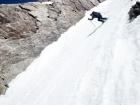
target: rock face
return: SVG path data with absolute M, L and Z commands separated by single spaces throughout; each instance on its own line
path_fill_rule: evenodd
M 0 5 L 0 94 L 3 94 L 8 86 L 7 84 L 16 76 L 24 70 L 25 70 L 28 65 L 37 57 L 44 48 L 44 47 L 53 42 L 57 40 L 63 32 L 65 32 L 69 27 L 73 25 L 81 19 L 84 15 L 85 10 L 88 10 L 92 8 L 100 2 L 102 2 L 98 0 L 52 0 L 53 3 L 40 3 L 40 2 L 24 4 L 4 5 Z
M 45 1 L 49 1 L 57 3 L 57 5 L 62 6 L 64 6 L 61 8 L 66 7 L 64 8 L 69 7 L 76 11 L 79 10 L 79 11 L 84 10 L 88 10 L 92 8 L 94 7 L 92 6 L 95 6 L 104 1 L 105 0 L 38 0 L 42 2 Z
M 135 5 L 133 5 L 128 13 L 129 14 L 129 18 L 130 22 L 136 18 L 136 17 L 140 15 L 140 2 L 138 0 Z

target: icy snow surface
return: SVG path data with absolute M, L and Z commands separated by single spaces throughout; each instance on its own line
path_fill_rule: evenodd
M 140 16 L 131 23 L 128 22 L 128 12 L 130 8 L 135 2 L 135 0 L 108 0 L 92 10 L 98 11 L 102 13 L 104 17 L 108 17 L 108 20 L 90 36 L 88 37 L 89 34 L 102 23 L 96 21 L 96 19 L 91 22 L 87 19 L 92 11 L 87 12 L 85 17 L 81 21 L 64 33 L 58 41 L 45 48 L 39 57 L 30 65 L 26 71 L 17 76 L 17 78 L 10 83 L 10 87 L 6 93 L 7 94 L 0 97 L 0 105 L 140 105 Z

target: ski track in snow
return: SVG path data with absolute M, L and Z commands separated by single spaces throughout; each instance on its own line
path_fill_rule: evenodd
M 50 45 L 44 49 L 39 57 L 28 67 L 26 71 L 17 76 L 17 78 L 10 83 L 10 87 L 6 93 L 7 94 L 0 97 L 0 105 L 140 105 L 140 89 L 140 70 L 139 72 L 140 64 L 140 23 L 140 16 L 131 23 L 128 23 L 128 16 L 127 14 L 131 6 L 136 1 L 124 0 L 108 0 L 92 10 L 99 11 L 105 16 L 109 18 L 98 30 L 89 37 L 88 38 L 88 34 L 92 32 L 97 27 L 102 24 L 93 19 L 93 24 L 86 19 L 91 11 L 87 12 L 85 17 L 78 23 L 61 36 L 58 41 Z

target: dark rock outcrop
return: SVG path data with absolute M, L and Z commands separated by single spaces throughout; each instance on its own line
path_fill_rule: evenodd
M 129 14 L 129 20 L 131 21 L 135 19 L 136 17 L 140 15 L 140 2 L 137 1 L 135 5 L 132 6 L 128 14 Z

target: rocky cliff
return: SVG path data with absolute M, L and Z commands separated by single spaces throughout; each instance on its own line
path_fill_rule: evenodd
M 69 27 L 73 25 L 77 22 L 84 16 L 84 12 L 92 8 L 97 5 L 98 5 L 98 3 L 104 1 L 102 0 L 44 0 L 40 0 L 40 2 L 33 3 L 4 5 L 0 5 L 0 92 L 1 94 L 5 92 L 5 91 L 8 86 L 7 84 L 16 76 L 24 70 L 25 70 L 28 65 L 37 57 L 44 48 L 44 47 L 53 42 L 57 40 L 63 32 L 65 32 Z M 44 1 L 48 1 L 46 2 L 44 4 Z

